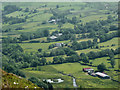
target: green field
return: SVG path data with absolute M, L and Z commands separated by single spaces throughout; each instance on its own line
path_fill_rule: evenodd
M 87 66 L 83 65 L 80 65 L 80 63 L 67 63 L 63 64 L 50 65 L 46 66 L 39 66 L 41 69 L 41 71 L 33 71 L 32 68 L 28 68 L 24 69 L 23 70 L 28 78 L 29 77 L 30 77 L 34 75 L 34 76 L 38 77 L 42 80 L 43 79 L 47 79 L 60 78 L 64 79 L 64 82 L 58 85 L 54 84 L 53 85 L 53 86 L 58 88 L 60 87 L 65 88 L 66 82 L 70 82 L 66 85 L 71 87 L 72 83 L 71 84 L 72 80 L 73 79 L 68 76 L 63 75 L 58 72 L 62 72 L 66 74 L 70 74 L 74 76 L 75 77 L 77 81 L 77 85 L 80 87 L 81 86 L 85 88 L 91 88 L 89 87 L 94 88 L 92 87 L 97 88 L 102 88 L 113 87 L 113 83 L 115 88 L 116 86 L 117 88 L 117 83 L 110 80 L 103 80 L 97 77 L 95 77 L 88 75 L 84 72 L 82 70 L 83 68 L 87 68 L 89 67 L 95 69 L 93 70 L 98 70 L 96 69 L 98 68 L 89 66 L 85 65 Z M 107 69 L 110 65 L 108 59 L 107 61 L 108 57 L 102 57 L 104 58 L 100 58 L 93 60 L 92 59 L 93 65 L 97 65 L 101 63 L 105 63 L 103 64 L 107 65 Z M 118 80 L 116 75 L 117 75 L 116 71 L 112 71 L 114 70 L 112 69 L 108 72 L 109 71 L 104 71 L 113 78 L 117 80 Z M 118 64 L 117 66 L 118 59 L 115 59 L 116 62 L 115 69 L 118 69 Z M 119 56 L 117 55 L 114 57 L 116 58 Z M 114 74 L 110 74 L 111 71 Z M 88 85 L 88 86 L 85 85 L 89 84 Z
M 120 67 L 119 62 L 120 58 L 118 57 L 120 54 L 118 54 L 114 56 L 115 62 L 115 67 L 111 69 L 110 58 L 109 56 L 92 59 L 94 60 L 89 59 L 89 63 L 83 64 L 84 61 L 80 61 L 82 57 L 83 56 L 80 56 L 81 52 L 86 54 L 92 51 L 94 52 L 98 52 L 107 49 L 111 49 L 116 50 L 120 45 L 118 42 L 120 38 L 116 36 L 115 35 L 112 39 L 108 40 L 110 36 L 106 35 L 117 31 L 116 29 L 110 30 L 110 26 L 113 25 L 118 26 L 117 15 L 117 3 L 104 3 L 106 2 L 100 3 L 93 3 L 85 2 L 81 3 L 61 2 L 50 2 L 34 3 L 30 2 L 28 3 L 24 3 L 20 2 L 22 3 L 4 3 L 2 8 L 3 12 L 6 5 L 15 5 L 21 8 L 21 11 L 14 11 L 10 13 L 6 14 L 6 12 L 4 12 L 4 17 L 3 20 L 5 23 L 2 24 L 3 33 L 2 34 L 3 39 L 5 39 L 6 44 L 7 45 L 12 44 L 10 43 L 15 44 L 14 42 L 10 42 L 6 40 L 5 37 L 10 37 L 15 39 L 18 44 L 22 47 L 23 51 L 23 52 L 19 50 L 15 50 L 16 54 L 17 55 L 12 55 L 12 51 L 9 52 L 9 50 L 13 50 L 8 47 L 7 51 L 5 46 L 4 51 L 5 55 L 3 55 L 5 59 L 9 59 L 4 61 L 4 63 L 7 67 L 6 63 L 9 63 L 8 64 L 12 62 L 13 65 L 11 67 L 19 68 L 19 70 L 25 73 L 27 80 L 31 77 L 37 77 L 42 83 L 43 79 L 58 79 L 60 78 L 64 80 L 64 82 L 58 84 L 54 83 L 52 84 L 54 88 L 74 88 L 73 83 L 73 77 L 67 75 L 73 75 L 75 77 L 78 88 L 116 88 L 119 86 L 117 82 L 113 81 L 110 79 L 103 79 L 96 77 L 91 76 L 89 75 L 85 72 L 83 72 L 83 68 L 88 68 L 88 67 L 92 68 L 96 71 L 98 71 L 97 66 L 103 62 L 108 70 L 103 71 L 108 74 L 111 78 L 118 81 L 118 77 L 120 74 L 118 66 L 119 67 Z M 74 63 L 69 63 L 69 59 L 66 63 L 59 64 L 55 64 L 53 58 L 55 57 L 59 57 L 59 56 L 66 60 L 67 55 L 67 54 L 71 53 L 70 57 L 74 56 L 72 52 L 78 52 L 77 53 L 80 57 L 77 62 L 71 61 Z M 54 55 L 50 55 L 47 57 L 43 54 L 44 52 L 49 53 L 52 51 L 54 52 L 54 49 L 56 49 L 60 46 L 53 46 L 52 49 L 48 49 L 51 44 L 55 44 L 58 43 L 65 43 L 66 45 L 61 46 L 62 48 L 63 49 L 59 48 L 66 54 L 55 54 L 58 53 L 57 50 Z M 90 39 L 93 45 L 92 48 L 88 47 L 88 42 L 87 45 L 87 49 L 85 49 L 79 50 L 82 48 L 76 49 L 80 46 L 72 47 L 71 47 L 74 43 L 72 42 L 76 41 L 79 43 L 83 41 L 88 41 Z M 24 22 L 17 22 L 9 23 L 13 20 L 12 17 L 17 21 L 18 17 L 27 20 Z M 99 34 L 101 36 L 106 34 L 105 40 L 107 37 L 107 41 L 103 42 L 99 42 L 100 40 Z M 28 58 L 26 54 L 26 53 L 30 53 L 31 56 L 33 54 L 32 60 L 31 58 L 30 61 L 26 59 Z M 53 35 L 57 37 L 57 40 L 48 40 L 50 36 L 54 36 Z M 71 52 L 67 51 L 66 52 L 63 48 L 70 48 Z M 44 55 L 46 60 L 44 65 L 43 62 L 45 62 L 41 60 Z M 23 36 L 22 40 L 21 38 L 23 33 L 24 33 L 29 36 Z M 32 67 L 32 63 L 36 63 L 36 67 Z M 45 30 L 47 30 L 49 34 L 47 36 L 45 32 Z M 96 37 L 99 41 L 93 42 Z M 40 42 L 33 43 L 30 41 L 38 41 Z M 98 47 L 98 48 L 94 47 L 94 42 Z M 55 22 L 48 22 L 49 20 L 53 20 Z M 37 60 L 39 62 L 41 66 L 38 66 Z M 26 12 L 25 13 L 26 8 L 30 9 Z M 62 33 L 62 36 L 61 36 L 57 33 Z M 24 63 L 26 66 L 22 68 L 22 64 L 24 66 Z M 97 23 L 92 22 L 90 21 L 97 21 Z M 41 32 L 36 34 L 37 31 L 41 31 Z M 38 51 L 38 49 L 42 49 L 42 51 Z M 20 56 L 24 54 L 26 55 L 26 56 Z M 36 10 L 36 12 L 35 13 L 32 11 Z M 67 34 L 68 36 L 70 38 L 67 38 Z M 21 66 L 20 68 L 17 66 Z M 5 19 L 7 22 L 4 21 Z M 18 39 L 19 42 L 17 42 Z M 73 57 L 72 60 L 74 60 Z M 91 61 L 92 64 L 90 64 Z M 110 18 L 112 19 L 107 19 Z M 19 57 L 16 56 L 18 55 Z M 60 59 L 59 62 L 61 61 Z M 8 17 L 8 21 L 7 20 Z
M 48 43 L 22 43 L 18 44 L 26 51 L 31 52 L 37 51 L 40 47 L 43 51 L 47 51 L 49 47 L 49 45 L 57 43 L 65 43 L 70 41 L 68 40 L 66 41 L 61 41 Z

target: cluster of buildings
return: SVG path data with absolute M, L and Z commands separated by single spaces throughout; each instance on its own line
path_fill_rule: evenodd
M 61 47 L 66 45 L 63 43 L 55 43 L 55 47 Z
M 60 19 L 52 19 L 47 22 L 52 23 L 56 23 L 62 20 Z
M 58 34 L 50 36 L 49 38 L 53 40 L 59 37 L 60 36 L 62 36 L 62 33 L 58 33 Z
M 104 73 L 100 72 L 98 72 L 94 73 L 94 69 L 90 68 L 83 68 L 84 73 L 85 72 L 88 72 L 89 75 L 96 77 L 97 76 L 104 79 L 110 79 L 110 76 Z

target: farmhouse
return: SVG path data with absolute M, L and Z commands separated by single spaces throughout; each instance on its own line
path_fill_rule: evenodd
M 56 34 L 56 36 L 61 36 L 62 34 L 63 33 L 60 33 Z
M 93 72 L 94 70 L 95 69 L 87 68 L 83 68 L 83 71 L 86 72 L 90 71 Z
M 56 48 L 57 47 L 61 47 L 65 45 L 64 43 L 55 43 Z
M 56 48 L 57 47 L 61 47 L 63 45 L 60 43 L 55 43 Z
M 50 39 L 56 39 L 58 37 L 54 36 L 51 36 Z
M 97 76 L 102 78 L 109 79 L 111 77 L 103 73 L 99 72 L 98 72 L 94 74 L 98 75 Z
M 56 20 L 54 19 L 51 20 L 47 22 L 52 23 L 56 22 Z

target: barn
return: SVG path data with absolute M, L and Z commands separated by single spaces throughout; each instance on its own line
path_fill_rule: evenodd
M 92 71 L 93 73 L 94 69 L 90 68 L 83 68 L 84 73 L 85 72 Z
M 106 79 L 110 79 L 110 76 L 106 74 L 100 72 L 96 72 L 98 73 L 95 73 L 98 77 Z

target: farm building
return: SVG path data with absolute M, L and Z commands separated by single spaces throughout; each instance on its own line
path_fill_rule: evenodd
M 90 71 L 93 72 L 94 70 L 95 69 L 87 68 L 83 68 L 83 71 L 86 72 Z
M 60 43 L 55 43 L 56 48 L 57 47 L 61 47 L 63 45 Z
M 65 45 L 64 43 L 55 43 L 56 48 L 57 47 L 61 47 Z
M 56 36 L 61 36 L 62 34 L 63 33 L 60 33 L 56 34 Z
M 103 73 L 99 72 L 98 72 L 94 74 L 98 75 L 97 76 L 102 78 L 109 79 L 111 77 Z
M 56 39 L 58 37 L 54 36 L 51 36 L 50 39 Z
M 47 22 L 51 23 L 56 22 L 56 21 L 57 20 L 53 19 Z

